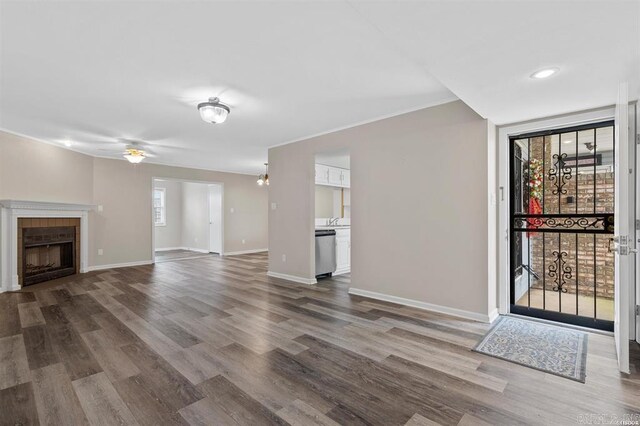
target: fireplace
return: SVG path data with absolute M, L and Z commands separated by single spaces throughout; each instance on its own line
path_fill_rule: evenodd
M 35 227 L 22 229 L 22 282 L 24 286 L 75 274 L 76 270 L 75 254 L 76 230 L 75 226 L 66 226 L 62 227 Z
M 35 201 L 15 200 L 0 200 L 0 293 L 6 291 L 18 291 L 24 285 L 35 284 L 31 272 L 36 272 L 34 268 L 30 268 L 29 278 L 25 284 L 26 257 L 27 253 L 24 246 L 25 228 L 51 228 L 74 227 L 74 238 L 72 244 L 66 244 L 70 242 L 68 237 L 65 244 L 48 253 L 48 259 L 43 252 L 47 245 L 52 246 L 65 241 L 41 240 L 27 245 L 48 243 L 37 250 L 29 250 L 29 256 L 33 258 L 37 253 L 37 259 L 29 260 L 28 264 L 38 266 L 39 272 L 47 273 L 37 280 L 51 279 L 71 273 L 83 273 L 88 272 L 88 253 L 89 219 L 90 213 L 95 207 L 91 205 Z M 73 254 L 72 259 L 74 267 L 68 269 L 70 245 Z M 52 261 L 52 256 L 57 257 L 57 250 L 60 250 L 60 265 Z

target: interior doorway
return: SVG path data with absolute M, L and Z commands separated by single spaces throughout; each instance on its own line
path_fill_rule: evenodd
M 224 252 L 223 185 L 218 183 L 194 181 L 166 178 L 153 178 L 153 187 L 152 223 L 153 229 L 153 254 L 154 262 L 172 261 L 188 259 L 216 254 L 221 256 Z
M 615 261 L 613 247 L 615 194 L 614 121 L 604 121 L 599 123 L 534 132 L 510 137 L 510 235 L 511 243 L 510 312 L 519 314 L 611 331 L 614 327 Z

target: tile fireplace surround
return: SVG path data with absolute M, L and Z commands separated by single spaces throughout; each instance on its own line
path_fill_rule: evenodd
M 80 250 L 79 269 L 80 273 L 86 272 L 88 267 L 88 213 L 93 209 L 92 205 L 26 201 L 10 200 L 0 200 L 0 292 L 20 290 L 18 271 L 18 218 L 80 218 Z

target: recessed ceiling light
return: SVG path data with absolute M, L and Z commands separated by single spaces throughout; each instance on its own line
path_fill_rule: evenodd
M 559 68 L 553 67 L 555 68 L 548 68 L 542 69 L 534 73 L 529 77 L 536 79 L 542 79 L 547 78 L 553 75 L 559 71 Z

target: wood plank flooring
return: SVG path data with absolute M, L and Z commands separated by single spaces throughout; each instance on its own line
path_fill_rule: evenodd
M 337 277 L 310 287 L 266 277 L 267 257 L 265 253 L 230 257 L 206 256 L 145 266 L 94 272 L 27 287 L 21 292 L 0 294 L 0 424 L 103 425 L 118 424 L 161 425 L 252 425 L 275 424 L 322 425 L 350 424 L 400 425 L 575 424 L 589 414 L 640 420 L 640 376 L 636 371 L 640 353 L 635 346 L 632 351 L 633 374 L 618 374 L 612 337 L 590 334 L 586 385 L 469 351 L 487 330 L 488 325 L 348 295 L 349 277 Z

